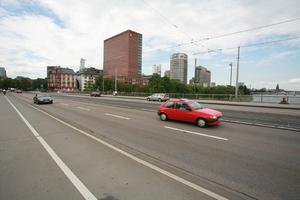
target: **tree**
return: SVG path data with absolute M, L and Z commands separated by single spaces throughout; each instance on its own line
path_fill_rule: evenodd
M 44 79 L 38 78 L 31 81 L 31 88 L 35 90 L 47 90 L 48 88 L 48 82 L 46 78 Z
M 161 77 L 159 76 L 161 75 L 155 74 L 150 78 L 148 88 L 149 86 L 149 91 L 153 93 L 164 92 L 165 88 L 163 86 L 163 82 Z
M 103 76 L 101 75 L 99 76 L 95 79 L 95 88 L 94 89 L 102 90 L 103 88 Z

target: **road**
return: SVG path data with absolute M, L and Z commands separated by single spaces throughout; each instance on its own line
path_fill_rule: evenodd
M 0 142 L 0 199 L 145 199 L 299 199 L 300 183 L 300 132 L 240 124 L 223 122 L 221 126 L 202 129 L 190 124 L 171 121 L 161 122 L 152 108 L 158 105 L 154 103 L 140 104 L 136 102 L 122 104 L 121 101 L 103 100 L 60 96 L 54 98 L 55 103 L 51 105 L 33 105 L 31 94 L 10 94 L 6 96 L 0 95 L 0 123 L 1 127 Z M 132 109 L 132 104 L 136 105 L 136 109 Z
M 300 110 L 286 109 L 267 108 L 259 107 L 238 106 L 230 105 L 220 105 L 202 104 L 206 107 L 208 107 L 222 111 L 224 120 L 232 122 L 241 122 L 251 124 L 283 128 L 287 129 L 300 131 Z M 106 97 L 102 97 L 98 99 L 91 98 L 88 96 L 71 95 L 57 94 L 53 93 L 52 95 L 56 97 L 67 99 L 75 99 L 82 102 L 93 103 L 105 105 L 116 106 L 125 108 L 129 108 L 142 110 L 155 112 L 160 102 L 148 102 L 144 100 L 125 99 L 119 98 Z

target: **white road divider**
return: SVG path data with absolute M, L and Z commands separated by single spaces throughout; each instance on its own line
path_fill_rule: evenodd
M 104 113 L 105 115 L 114 117 L 123 119 L 130 120 L 130 118 L 122 116 L 109 113 Z
M 90 110 L 89 108 L 86 108 L 78 106 L 77 108 L 76 106 L 76 108 L 87 111 L 91 111 Z
M 182 132 L 187 133 L 193 134 L 206 137 L 217 139 L 221 140 L 228 141 L 228 138 L 225 138 L 217 136 L 205 134 L 191 131 L 180 129 L 172 127 L 166 126 L 164 128 L 173 130 Z

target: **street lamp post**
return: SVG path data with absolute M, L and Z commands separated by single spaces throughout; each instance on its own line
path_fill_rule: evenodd
M 232 86 L 232 63 L 229 64 L 230 68 L 230 86 Z
M 235 96 L 235 97 L 237 101 L 238 93 L 238 86 L 239 72 L 239 66 L 240 52 L 240 47 L 239 45 L 238 50 L 237 65 L 236 80 Z

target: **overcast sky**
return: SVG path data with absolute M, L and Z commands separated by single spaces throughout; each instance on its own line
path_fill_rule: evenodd
M 46 65 L 60 65 L 78 70 L 80 58 L 87 58 L 86 65 L 98 68 L 103 68 L 103 40 L 116 34 L 129 29 L 143 34 L 143 58 L 142 73 L 151 74 L 153 64 L 161 64 L 163 72 L 169 68 L 169 61 L 171 53 L 182 52 L 188 54 L 188 80 L 194 76 L 194 59 L 197 58 L 198 64 L 207 67 L 212 73 L 212 81 L 218 84 L 229 84 L 230 71 L 228 63 L 233 62 L 233 70 L 235 78 L 237 48 L 209 53 L 208 51 L 214 49 L 224 49 L 241 46 L 240 73 L 240 81 L 253 88 L 275 88 L 277 83 L 284 89 L 293 90 L 300 90 L 300 38 L 281 42 L 250 47 L 242 47 L 249 45 L 264 42 L 283 40 L 300 36 L 300 20 L 220 38 L 207 40 L 202 39 L 275 23 L 300 17 L 300 0 L 209 0 L 163 0 L 111 0 L 107 1 L 95 0 L 0 0 L 0 66 L 6 68 L 9 77 L 26 76 L 31 78 L 46 77 Z

